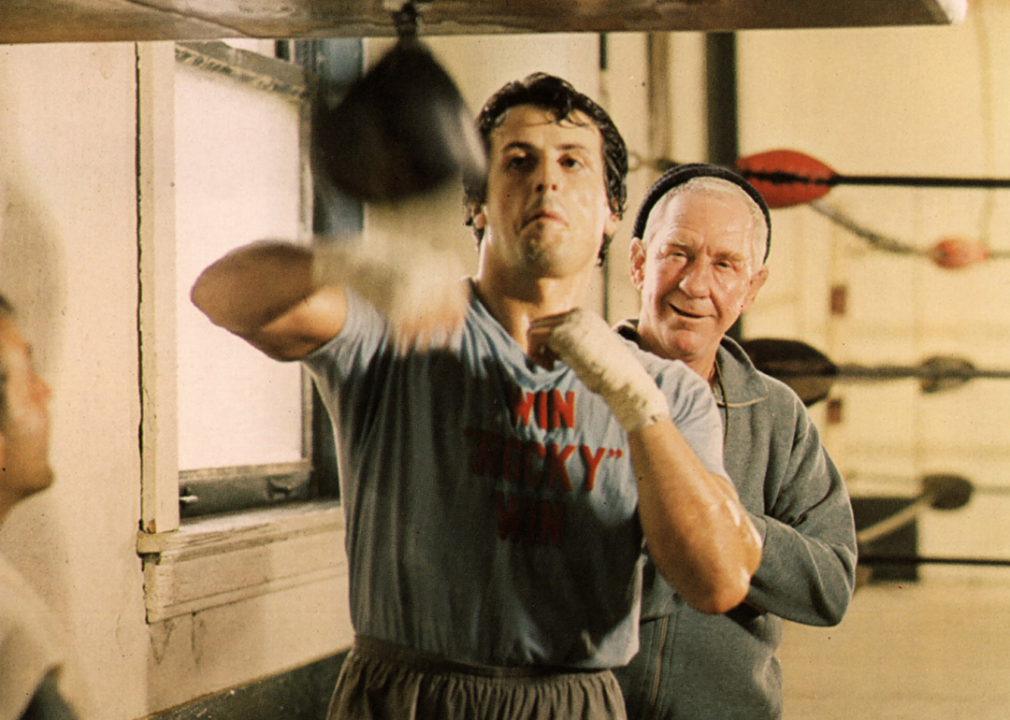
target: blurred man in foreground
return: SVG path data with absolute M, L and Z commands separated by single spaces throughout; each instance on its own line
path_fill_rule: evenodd
M 72 704 L 76 689 L 70 682 L 67 658 L 56 637 L 57 622 L 41 599 L 16 569 L 0 555 L 0 720 L 73 720 L 80 717 L 81 706 Z M 0 295 L 0 469 L 0 524 L 19 502 L 49 487 L 54 477 L 48 458 L 49 433 L 48 404 L 51 389 L 34 371 L 30 350 L 14 321 L 12 305 Z

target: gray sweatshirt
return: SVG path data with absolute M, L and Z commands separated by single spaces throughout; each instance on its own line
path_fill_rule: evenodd
M 786 385 L 756 370 L 740 345 L 725 337 L 717 354 L 717 374 L 713 389 L 724 420 L 726 469 L 763 540 L 763 560 L 752 580 L 746 603 L 723 615 L 705 615 L 690 608 L 647 562 L 639 653 L 629 666 L 617 670 L 631 717 L 761 720 L 782 717 L 781 673 L 774 655 L 782 637 L 782 619 L 813 625 L 831 626 L 841 621 L 853 594 L 856 557 L 855 530 L 850 501 L 844 482 L 822 445 L 819 434 L 801 401 Z M 618 329 L 626 337 L 637 338 L 634 322 L 624 322 Z

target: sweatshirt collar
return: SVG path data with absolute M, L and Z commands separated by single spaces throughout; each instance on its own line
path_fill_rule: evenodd
M 730 408 L 748 406 L 764 401 L 768 396 L 768 389 L 765 382 L 742 347 L 732 339 L 724 336 L 716 355 L 717 377 L 721 376 L 721 382 L 711 383 L 717 404 Z M 630 318 L 617 323 L 614 327 L 617 332 L 626 338 L 640 344 L 638 332 L 638 318 Z

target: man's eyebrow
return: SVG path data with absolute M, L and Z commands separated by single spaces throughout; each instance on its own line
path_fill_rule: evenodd
M 502 147 L 502 152 L 509 150 L 515 149 L 529 151 L 534 149 L 532 144 L 524 141 L 516 140 L 508 143 Z
M 694 246 L 693 245 L 679 238 L 675 235 L 670 235 L 660 236 L 658 232 L 654 234 L 653 243 L 658 246 L 679 247 L 689 248 Z
M 514 140 L 502 146 L 502 151 L 516 149 L 528 151 L 535 151 L 536 147 L 530 142 L 519 140 Z M 575 142 L 568 142 L 554 147 L 567 152 L 573 151 L 590 152 L 591 148 L 586 144 Z

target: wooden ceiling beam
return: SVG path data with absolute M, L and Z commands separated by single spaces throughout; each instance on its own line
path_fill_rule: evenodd
M 960 23 L 967 11 L 967 0 L 419 0 L 422 35 L 560 32 L 596 32 L 725 31 L 778 28 L 817 28 Z M 89 42 L 164 40 L 202 40 L 228 38 L 303 38 L 389 36 L 395 33 L 391 14 L 398 0 L 3 0 L 0 4 L 0 43 Z

